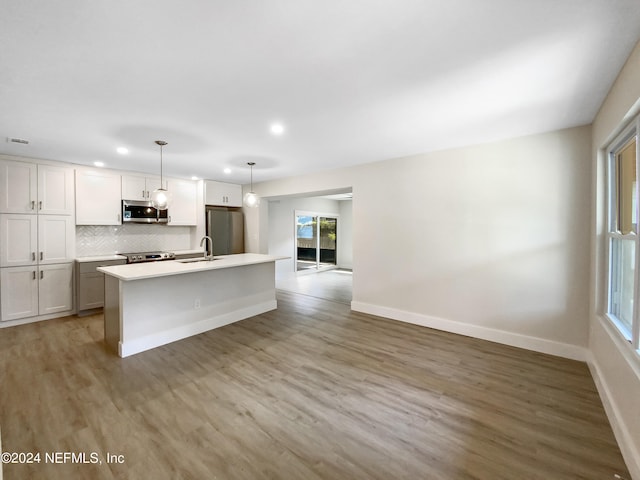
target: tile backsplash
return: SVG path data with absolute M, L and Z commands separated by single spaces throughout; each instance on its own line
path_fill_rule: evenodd
M 80 257 L 84 256 L 107 255 L 118 253 L 143 252 L 157 250 L 165 251 L 186 250 L 191 249 L 191 232 L 194 227 L 182 226 L 150 225 L 135 224 L 131 225 L 105 226 L 76 226 L 76 256 Z

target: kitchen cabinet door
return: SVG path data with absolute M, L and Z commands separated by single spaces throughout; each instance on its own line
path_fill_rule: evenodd
M 36 213 L 37 197 L 37 168 L 36 164 L 12 161 L 0 160 L 0 213 Z
M 121 182 L 121 190 L 122 200 L 148 200 L 148 194 L 146 186 L 146 181 L 145 177 L 135 176 L 129 176 L 123 175 Z
M 0 313 L 0 320 L 5 321 L 36 316 L 38 315 L 38 285 L 37 268 L 34 266 L 24 266 L 20 267 L 0 268 L 0 298 L 2 298 Z
M 238 207 L 242 207 L 242 187 L 241 185 L 212 181 L 205 181 L 205 204 L 210 205 L 219 206 Z
M 169 225 L 197 225 L 197 184 L 193 181 L 174 179 L 168 180 L 168 189 L 172 196 L 172 199 L 168 209 L 169 217 Z
M 38 214 L 68 215 L 72 215 L 74 208 L 74 191 L 73 170 L 70 168 L 46 165 L 38 165 Z
M 37 259 L 41 265 L 46 264 L 61 263 L 73 261 L 73 255 L 75 243 L 75 227 L 71 217 L 60 215 L 38 215 L 38 252 Z
M 30 265 L 35 265 L 37 262 L 37 228 L 38 224 L 36 215 L 14 214 L 0 214 L 0 267 L 8 267 Z
M 103 171 L 78 169 L 76 173 L 76 225 L 121 225 L 121 179 L 120 175 Z
M 160 177 L 145 177 L 145 181 L 148 197 L 146 198 L 151 199 L 151 193 L 155 190 L 159 188 L 161 184 Z M 163 182 L 164 188 L 168 190 L 167 185 L 168 185 L 168 181 L 166 177 L 163 177 Z
M 160 177 L 154 177 L 130 176 L 122 175 L 122 200 L 150 200 L 152 192 L 160 186 Z M 163 183 L 167 188 L 167 180 L 163 178 Z
M 104 303 L 104 274 L 99 272 L 95 272 L 93 273 L 84 273 L 77 279 L 82 288 L 78 288 L 78 311 L 80 311 L 103 307 Z
M 73 287 L 73 263 L 66 263 L 64 264 L 43 265 L 39 266 L 38 311 L 40 315 L 44 315 L 73 310 L 73 299 L 72 295 Z
M 97 267 L 125 264 L 127 260 L 123 258 L 118 260 L 112 260 L 89 262 L 84 262 L 76 261 L 75 277 L 76 283 L 77 305 L 77 311 L 80 315 L 83 311 L 103 307 L 104 303 L 104 274 L 97 271 Z

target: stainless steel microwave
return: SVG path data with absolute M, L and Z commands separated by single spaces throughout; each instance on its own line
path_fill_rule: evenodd
M 140 201 L 122 200 L 122 223 L 168 223 L 168 210 L 159 210 L 152 206 L 152 203 L 148 201 Z

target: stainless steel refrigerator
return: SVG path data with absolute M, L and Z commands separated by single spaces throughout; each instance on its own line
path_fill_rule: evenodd
M 223 207 L 206 206 L 206 221 L 207 235 L 211 237 L 213 241 L 213 255 L 222 255 L 244 253 L 244 220 L 242 211 L 238 209 Z

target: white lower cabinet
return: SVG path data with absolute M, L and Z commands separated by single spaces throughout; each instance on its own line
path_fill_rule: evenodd
M 68 263 L 58 264 L 31 266 L 9 267 L 0 269 L 0 276 L 1 320 L 6 321 L 70 311 L 73 307 L 73 263 Z
M 63 264 L 39 265 L 39 315 L 45 315 L 73 310 L 73 264 L 70 263 Z
M 36 316 L 38 315 L 38 277 L 37 268 L 33 266 L 23 266 L 21 267 L 10 267 L 0 269 L 0 298 L 2 299 L 1 306 L 1 320 L 5 321 Z

